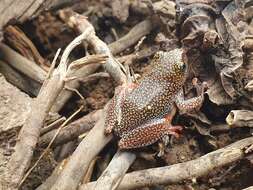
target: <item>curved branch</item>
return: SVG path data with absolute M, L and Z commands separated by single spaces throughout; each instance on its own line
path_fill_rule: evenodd
M 192 180 L 190 179 L 201 177 L 207 174 L 214 169 L 224 166 L 241 159 L 245 156 L 244 149 L 253 144 L 253 136 L 245 139 L 238 141 L 230 145 L 220 149 L 207 154 L 197 159 L 186 162 L 163 167 L 155 168 L 144 170 L 132 172 L 125 175 L 119 185 L 118 190 L 137 189 L 143 187 L 150 186 L 158 184 L 163 185 L 173 184 L 181 182 L 185 180 Z M 95 182 L 85 184 L 80 187 L 79 190 L 84 190 L 95 187 Z

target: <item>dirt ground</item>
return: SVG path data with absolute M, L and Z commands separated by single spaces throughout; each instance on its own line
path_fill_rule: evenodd
M 222 1 L 177 1 L 177 5 L 186 11 L 181 13 L 174 10 L 175 16 L 169 9 L 159 9 L 157 1 L 103 0 L 93 1 L 81 1 L 56 10 L 44 11 L 34 18 L 21 23 L 10 22 L 5 28 L 3 42 L 23 56 L 40 66 L 47 73 L 58 48 L 65 49 L 68 44 L 77 36 L 78 32 L 69 26 L 62 16 L 60 11 L 71 10 L 86 16 L 95 29 L 97 36 L 107 44 L 111 44 L 127 34 L 132 28 L 145 19 L 155 20 L 156 25 L 136 43 L 114 55 L 123 65 L 129 64 L 134 73 L 141 76 L 151 70 L 150 62 L 157 51 L 168 51 L 177 47 L 182 47 L 186 49 L 190 68 L 188 77 L 184 87 L 185 98 L 191 98 L 200 93 L 192 84 L 192 79 L 197 76 L 199 85 L 203 82 L 207 82 L 208 86 L 204 102 L 200 110 L 189 113 L 183 113 L 177 112 L 172 124 L 184 126 L 184 130 L 178 139 L 172 137 L 162 157 L 158 156 L 158 143 L 132 151 L 138 156 L 127 172 L 171 165 L 193 160 L 245 138 L 252 136 L 252 120 L 251 115 L 243 115 L 238 126 L 231 127 L 226 119 L 232 110 L 246 110 L 251 113 L 253 106 L 252 91 L 246 88 L 253 78 L 251 53 L 252 47 L 245 42 L 243 48 L 236 42 L 242 39 L 234 38 L 239 35 L 250 36 L 253 28 L 248 5 L 241 5 L 228 0 Z M 0 174 L 6 169 L 6 165 L 14 150 L 15 145 L 18 140 L 18 134 L 27 117 L 32 103 L 37 95 L 41 84 L 16 69 L 1 68 L 1 55 L 0 57 L 0 109 Z M 162 190 L 239 190 L 253 185 L 253 158 L 251 153 L 241 159 L 224 166 L 209 171 L 207 175 L 178 183 L 169 185 L 154 185 L 139 189 Z M 61 117 L 69 118 L 81 105 L 83 109 L 70 121 L 73 122 L 96 110 L 103 109 L 107 102 L 113 97 L 115 88 L 117 84 L 113 78 L 105 74 L 104 69 L 99 67 L 92 73 L 102 73 L 106 76 L 80 79 L 80 85 L 78 89 L 83 99 L 76 93 L 67 101 L 57 114 L 47 116 L 44 127 Z M 25 190 L 35 189 L 45 182 L 59 163 L 71 155 L 84 137 L 80 133 L 79 136 L 64 144 L 52 147 L 28 176 L 21 188 Z M 117 150 L 117 136 L 97 155 L 89 181 L 96 181 L 106 167 Z M 88 51 L 93 52 L 86 43 L 85 48 L 81 44 L 71 53 L 69 60 L 75 60 L 86 55 Z M 45 149 L 38 144 L 32 158 L 31 166 L 36 162 Z M 22 37 L 23 34 L 28 38 L 36 49 L 37 53 L 30 48 Z M 230 5 L 235 7 L 234 15 L 227 10 Z M 9 75 L 21 77 L 23 81 L 12 79 Z M 197 20 L 187 23 L 194 15 Z M 11 71 L 16 72 L 18 75 L 10 75 Z M 128 57 L 139 54 L 136 58 Z M 19 37 L 14 38 L 17 31 Z M 228 28 L 221 27 L 222 23 Z M 245 37 L 244 40 L 253 39 Z M 187 7 L 189 3 L 193 7 Z M 219 37 L 214 37 L 217 33 Z

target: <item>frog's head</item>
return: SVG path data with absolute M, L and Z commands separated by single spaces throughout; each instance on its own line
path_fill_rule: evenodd
M 155 55 L 156 62 L 159 63 L 158 68 L 158 70 L 162 73 L 163 77 L 166 77 L 166 79 L 172 82 L 179 83 L 181 84 L 184 83 L 186 76 L 188 68 L 188 66 L 185 60 L 184 54 L 182 49 L 175 49 L 168 52 L 164 52 L 160 51 Z

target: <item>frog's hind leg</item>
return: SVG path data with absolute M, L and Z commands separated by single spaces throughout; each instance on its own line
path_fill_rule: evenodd
M 113 129 L 116 124 L 117 117 L 116 113 L 114 109 L 115 105 L 115 99 L 113 98 L 109 103 L 106 109 L 105 120 L 105 134 L 107 135 L 111 133 Z
M 118 144 L 120 149 L 129 149 L 141 147 L 149 145 L 154 143 L 165 136 L 166 135 L 173 135 L 177 137 L 178 137 L 180 132 L 183 128 L 180 126 L 172 126 L 167 124 L 165 119 L 159 119 L 161 120 L 156 120 L 152 121 L 129 132 L 124 134 Z
M 120 125 L 121 121 L 122 113 L 122 107 L 125 99 L 133 89 L 137 86 L 135 83 L 130 83 L 132 84 L 125 84 L 116 88 L 115 90 L 115 94 L 114 96 L 109 103 L 109 104 L 106 110 L 105 125 L 105 134 L 110 134 L 115 126 L 118 125 Z
M 114 96 L 109 103 L 109 104 L 106 110 L 105 125 L 105 134 L 110 134 L 115 126 L 118 124 L 120 124 L 122 104 L 124 100 L 127 93 L 128 93 L 127 88 L 125 85 L 124 85 L 117 87 L 115 90 L 115 94 Z

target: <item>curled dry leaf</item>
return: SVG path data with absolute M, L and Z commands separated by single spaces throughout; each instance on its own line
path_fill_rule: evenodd
M 231 127 L 253 127 L 253 111 L 247 110 L 232 110 L 229 114 L 226 119 L 227 124 Z
M 180 27 L 178 29 L 179 36 L 183 45 L 184 46 L 188 48 L 201 47 L 204 41 L 206 42 L 203 37 L 210 38 L 210 34 L 205 34 L 210 32 L 214 35 L 211 36 L 218 36 L 216 33 L 214 26 L 214 19 L 217 13 L 217 12 L 210 4 L 210 3 L 204 1 L 200 2 L 196 1 L 196 3 L 192 2 L 193 3 L 183 0 L 178 0 L 177 3 L 177 16 L 177 23 Z M 215 40 L 210 40 L 210 42 L 213 41 L 217 41 Z
M 217 79 L 214 84 L 210 87 L 209 88 L 206 93 L 208 94 L 209 100 L 218 105 L 226 105 L 233 104 L 234 102 L 232 98 L 225 92 L 219 79 Z

